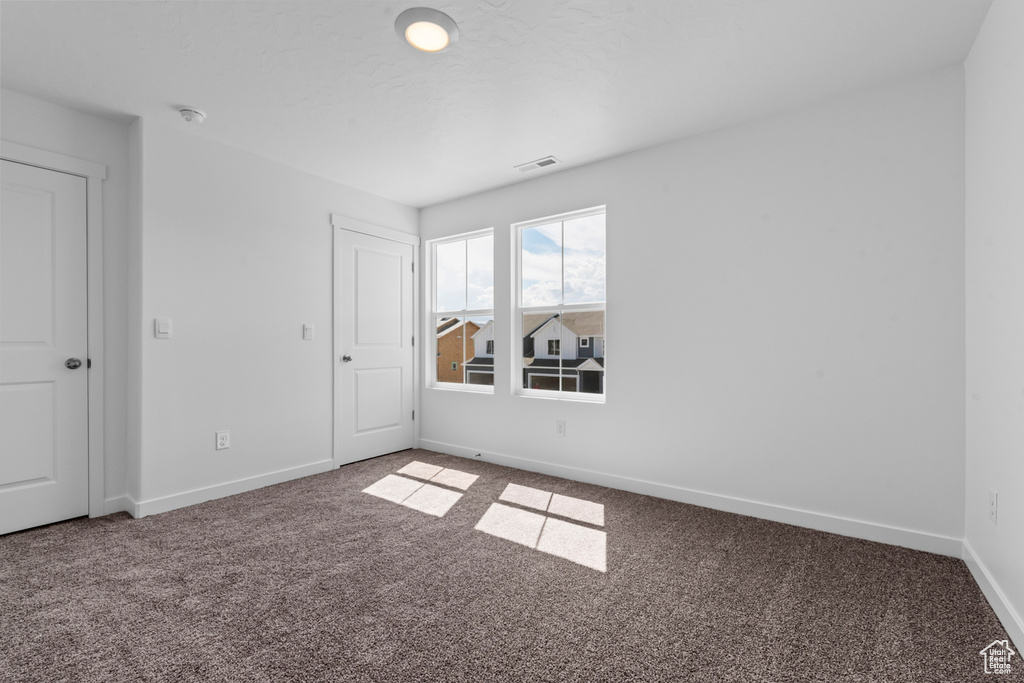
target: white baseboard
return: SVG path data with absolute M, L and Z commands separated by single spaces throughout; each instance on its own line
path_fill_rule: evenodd
M 333 459 L 286 469 L 211 486 L 138 502 L 128 512 L 137 518 L 143 517 L 249 491 L 284 482 L 329 471 L 336 467 Z
M 472 458 L 479 453 L 485 461 L 516 468 L 632 492 L 787 524 L 959 558 L 963 555 L 963 543 L 961 539 L 792 508 L 684 488 L 650 481 L 555 464 L 424 439 L 420 439 L 420 448 L 462 457 Z
M 134 512 L 138 504 L 129 495 L 124 495 L 118 497 L 105 499 L 104 504 L 104 515 L 113 514 L 119 512 L 127 512 L 135 516 Z
M 976 582 L 988 601 L 1019 652 L 1024 648 L 1024 619 L 1017 613 L 974 550 L 969 541 L 965 540 L 963 544 L 963 554 L 962 558 L 970 570 Z

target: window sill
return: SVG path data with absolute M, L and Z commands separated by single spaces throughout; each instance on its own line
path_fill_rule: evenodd
M 606 404 L 606 396 L 603 394 L 581 394 L 566 392 L 551 392 L 539 390 L 522 389 L 516 392 L 516 396 L 525 398 L 575 402 L 579 403 L 602 404 Z
M 494 389 L 492 385 L 477 385 L 450 383 L 435 383 L 427 387 L 429 389 L 448 392 L 463 393 L 486 394 L 494 394 Z

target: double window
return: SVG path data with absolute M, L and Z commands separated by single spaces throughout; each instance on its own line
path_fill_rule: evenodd
M 496 351 L 510 354 L 512 362 L 514 390 L 519 394 L 601 401 L 605 394 L 605 272 L 606 250 L 605 207 L 591 209 L 512 225 L 514 243 L 515 303 L 512 328 L 515 336 L 511 351 L 495 344 L 493 232 L 489 230 L 428 242 L 431 311 L 436 359 L 432 369 L 433 386 L 493 391 Z
M 432 265 L 432 322 L 434 329 L 434 350 L 436 357 L 433 379 L 436 385 L 486 390 L 493 386 L 494 371 L 493 296 L 493 233 L 489 230 L 430 243 L 430 261 Z
M 601 400 L 605 393 L 605 288 L 606 235 L 604 206 L 516 225 L 518 286 L 516 319 L 519 332 L 519 347 L 516 382 L 522 394 L 554 396 Z

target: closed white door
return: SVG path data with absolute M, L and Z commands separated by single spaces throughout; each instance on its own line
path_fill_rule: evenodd
M 28 528 L 88 514 L 88 414 L 86 194 L 86 178 L 2 160 L 2 197 L 0 201 L 0 534 Z
M 338 367 L 336 374 L 336 427 L 338 431 L 335 459 L 339 465 L 413 447 L 415 439 L 413 417 L 414 401 L 413 358 L 414 311 L 413 306 L 413 245 L 338 228 L 335 272 Z

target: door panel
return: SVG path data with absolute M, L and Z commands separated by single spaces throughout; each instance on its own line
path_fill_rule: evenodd
M 359 434 L 378 429 L 401 427 L 401 414 L 404 402 L 402 392 L 402 367 L 355 370 L 355 379 L 356 433 Z
M 414 324 L 412 263 L 414 251 L 411 245 L 339 228 L 336 234 L 336 310 L 339 358 L 336 376 L 337 442 L 335 460 L 342 464 L 408 448 L 414 446 L 413 407 L 413 337 Z
M 353 257 L 353 263 L 356 271 L 353 283 L 356 289 L 355 330 L 355 348 L 384 347 L 398 348 L 402 346 L 400 337 L 403 328 L 402 275 L 402 255 L 382 253 L 379 249 L 355 246 Z
M 3 202 L 2 249 L 0 253 L 2 278 L 0 290 L 0 308 L 3 312 L 2 336 L 5 344 L 40 344 L 53 347 L 53 319 L 56 308 L 53 287 L 54 274 L 53 251 L 55 223 L 53 214 L 54 192 L 39 188 L 7 184 L 8 176 L 5 172 L 2 198 Z
M 28 425 L 36 422 L 53 424 L 55 416 L 54 403 L 54 382 L 30 384 L 0 384 L 0 409 L 4 427 L 0 435 L 0 452 L 6 455 L 0 459 L 0 486 L 30 482 L 55 478 L 55 463 L 54 435 L 51 429 L 14 429 L 11 425 Z M 7 454 L 19 454 L 18 457 L 8 457 Z
M 88 514 L 88 394 L 86 208 L 86 179 L 3 160 L 0 226 L 0 534 Z M 64 365 L 67 358 L 81 358 L 82 366 L 73 370 Z

